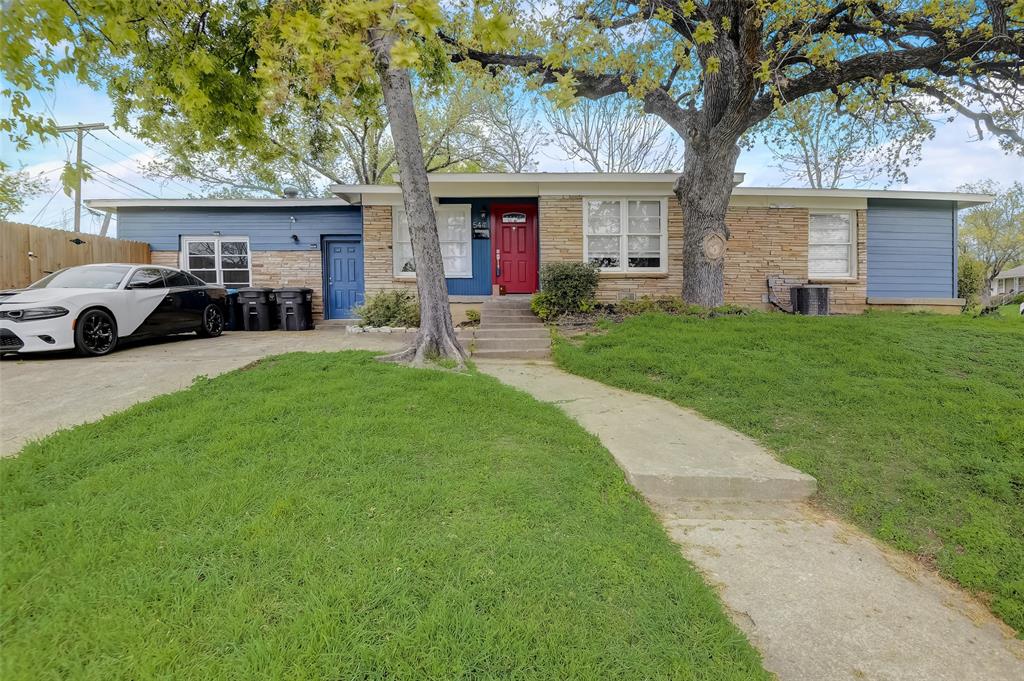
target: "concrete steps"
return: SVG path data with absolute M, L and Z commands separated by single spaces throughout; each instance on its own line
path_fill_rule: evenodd
M 550 340 L 550 331 L 545 327 L 524 326 L 522 327 L 499 327 L 479 328 L 474 337 L 479 340 L 484 339 L 537 339 Z
M 550 347 L 543 350 L 482 350 L 473 352 L 473 357 L 479 359 L 492 359 L 543 360 L 550 359 Z
M 548 329 L 530 310 L 530 296 L 503 296 L 484 303 L 481 309 L 481 323 L 476 331 L 473 343 L 473 356 L 480 359 L 546 359 L 550 357 L 550 335 Z

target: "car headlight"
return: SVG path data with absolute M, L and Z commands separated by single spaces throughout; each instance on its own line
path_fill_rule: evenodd
M 6 311 L 2 313 L 4 317 L 16 322 L 40 320 L 61 317 L 66 315 L 70 312 L 65 308 L 57 306 L 48 306 L 49 307 L 26 308 L 28 309 Z

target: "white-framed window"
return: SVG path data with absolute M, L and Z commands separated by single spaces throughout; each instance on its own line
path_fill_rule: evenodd
M 203 237 L 186 237 L 182 239 L 181 268 L 206 282 L 218 284 L 231 288 L 238 288 L 250 286 L 252 281 L 249 241 L 247 237 L 235 237 L 205 236 Z
M 808 278 L 813 279 L 851 278 L 856 276 L 856 220 L 852 211 L 837 211 L 833 212 L 811 212 L 809 218 L 808 253 Z
M 472 278 L 472 206 L 468 204 L 443 204 L 435 206 L 435 212 L 445 277 L 450 278 Z M 408 223 L 404 209 L 396 205 L 393 209 L 393 267 L 395 277 L 415 277 L 415 265 Z
M 597 264 L 602 271 L 619 272 L 665 272 L 667 268 L 667 201 L 662 198 L 585 198 L 583 221 L 585 261 Z

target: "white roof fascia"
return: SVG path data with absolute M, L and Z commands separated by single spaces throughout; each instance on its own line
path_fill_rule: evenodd
M 666 173 L 530 173 L 515 174 L 493 173 L 438 173 L 430 175 L 430 183 L 434 197 L 525 197 L 567 195 L 590 196 L 613 195 L 670 196 L 678 175 Z M 738 187 L 733 190 L 733 204 L 743 206 L 833 208 L 864 209 L 868 199 L 894 199 L 956 202 L 958 209 L 984 204 L 993 200 L 990 195 L 953 192 L 910 191 L 862 189 L 822 189 L 771 187 Z M 333 185 L 330 190 L 355 203 L 392 205 L 400 201 L 400 185 Z M 736 181 L 742 181 L 743 175 L 737 172 Z
M 283 208 L 292 207 L 348 206 L 352 203 L 341 198 L 294 198 L 226 199 L 209 198 L 211 199 L 89 199 L 84 202 L 88 207 L 99 210 L 114 211 L 120 208 L 172 208 L 195 207 L 226 208 L 257 207 Z

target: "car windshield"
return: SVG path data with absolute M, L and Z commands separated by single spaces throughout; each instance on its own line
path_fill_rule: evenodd
M 126 266 L 110 265 L 112 266 L 83 266 L 67 268 L 53 273 L 27 287 L 31 289 L 52 288 L 81 288 L 104 289 L 116 289 L 132 267 Z

